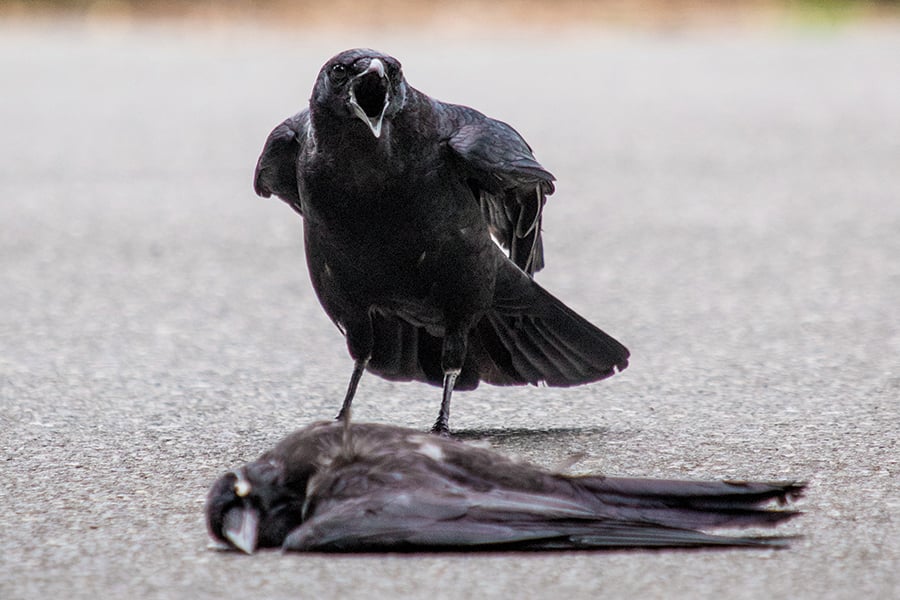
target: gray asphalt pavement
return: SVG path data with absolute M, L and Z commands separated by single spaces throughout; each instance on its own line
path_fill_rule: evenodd
M 267 598 L 324 597 L 543 598 L 893 598 L 900 588 L 900 446 L 900 28 L 872 26 L 842 30 L 710 31 L 630 34 L 584 30 L 555 35 L 535 30 L 501 33 L 275 31 L 251 26 L 91 25 L 6 22 L 0 26 L 0 325 L 0 598 Z M 257 455 L 293 428 L 335 414 L 352 367 L 342 338 L 318 306 L 306 276 L 299 219 L 284 204 L 254 197 L 250 175 L 269 129 L 304 105 L 319 65 L 338 50 L 364 44 L 398 55 L 413 86 L 445 100 L 468 103 L 519 128 L 560 183 L 545 212 L 547 268 L 538 278 L 555 295 L 631 347 L 631 368 L 604 383 L 569 390 L 484 388 L 454 397 L 453 425 L 464 435 L 547 466 L 584 452 L 573 472 L 689 478 L 808 479 L 804 516 L 781 531 L 804 536 L 788 551 L 662 552 L 405 556 L 236 555 L 208 550 L 202 510 L 207 487 L 220 472 Z M 428 428 L 437 413 L 440 390 L 417 384 L 393 384 L 366 376 L 357 395 L 354 418 Z

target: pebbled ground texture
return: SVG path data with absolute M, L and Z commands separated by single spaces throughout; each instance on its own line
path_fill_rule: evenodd
M 900 307 L 900 27 L 871 25 L 832 30 L 617 31 L 577 27 L 554 35 L 536 28 L 501 33 L 276 29 L 249 24 L 6 22 L 0 28 L 0 454 L 4 483 L 0 488 L 0 598 L 294 598 L 299 597 L 570 598 L 893 598 L 900 588 Z M 250 176 L 270 128 L 305 104 L 318 68 L 330 55 L 351 46 L 373 46 L 401 58 L 411 84 L 440 99 L 471 105 L 518 128 L 560 182 L 546 209 L 543 286 L 632 349 L 629 369 L 605 382 L 568 390 L 483 388 L 455 396 L 452 423 L 460 434 L 549 467 L 583 453 L 571 471 L 639 476 L 810 480 L 803 516 L 780 531 L 804 536 L 787 551 L 634 552 L 415 556 L 241 555 L 208 550 L 202 508 L 208 485 L 224 470 L 256 456 L 297 426 L 335 415 L 352 367 L 341 336 L 318 306 L 306 276 L 299 219 L 285 204 L 253 196 Z M 364 377 L 353 417 L 428 429 L 439 407 L 439 389 Z

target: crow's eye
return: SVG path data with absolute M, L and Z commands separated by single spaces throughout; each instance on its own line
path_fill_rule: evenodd
M 331 67 L 331 75 L 334 80 L 340 80 L 345 79 L 348 73 L 348 69 L 344 65 L 340 64 L 336 64 Z

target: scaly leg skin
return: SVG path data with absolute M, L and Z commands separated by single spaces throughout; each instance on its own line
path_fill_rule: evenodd
M 431 431 L 433 433 L 445 437 L 450 437 L 449 420 L 450 404 L 452 392 L 456 379 L 460 372 L 459 369 L 447 371 L 444 376 L 443 389 L 443 395 L 439 415 Z
M 360 380 L 368 363 L 368 359 L 355 360 L 354 368 L 342 406 L 335 420 L 342 420 L 350 414 L 350 408 Z

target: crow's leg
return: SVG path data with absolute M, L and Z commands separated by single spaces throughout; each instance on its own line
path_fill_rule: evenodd
M 364 372 L 369 359 L 365 358 L 356 360 L 349 384 L 343 402 L 342 406 L 335 420 L 343 420 L 348 414 L 360 380 Z
M 452 370 L 444 373 L 442 401 L 438 417 L 431 431 L 436 434 L 449 437 L 450 433 L 449 426 L 449 417 L 451 396 L 456 379 L 459 374 L 460 370 Z
M 367 312 L 362 315 L 357 315 L 356 319 L 345 318 L 344 326 L 348 350 L 355 362 L 354 367 L 341 409 L 336 418 L 341 420 L 349 416 L 350 408 L 360 380 L 372 355 L 374 347 L 374 335 L 371 320 Z
M 439 415 L 431 431 L 436 434 L 450 436 L 449 421 L 450 403 L 453 390 L 456 380 L 462 369 L 467 349 L 468 327 L 458 324 L 453 327 L 447 327 L 443 342 L 441 364 L 444 375 L 442 400 Z

